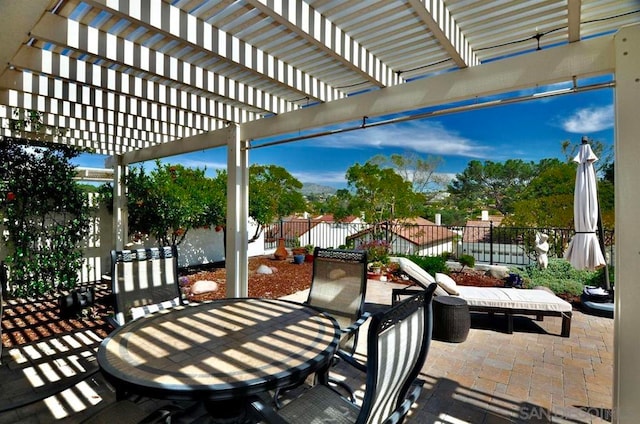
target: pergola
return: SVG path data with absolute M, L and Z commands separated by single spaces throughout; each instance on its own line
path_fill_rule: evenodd
M 0 0 L 0 135 L 12 136 L 9 121 L 17 108 L 43 112 L 48 124 L 68 129 L 63 135 L 22 134 L 56 143 L 92 148 L 96 153 L 110 155 L 116 189 L 116 248 L 121 248 L 126 238 L 126 216 L 120 179 L 128 164 L 216 147 L 226 147 L 228 160 L 227 281 L 229 296 L 247 295 L 248 154 L 266 138 L 280 137 L 339 124 L 365 126 L 396 113 L 411 114 L 428 107 L 459 110 L 521 100 L 511 93 L 559 84 L 566 93 L 602 87 L 588 83 L 590 76 L 611 76 L 607 86 L 615 86 L 616 212 L 616 248 L 616 287 L 614 409 L 616 422 L 627 422 L 640 415 L 635 388 L 640 386 L 640 366 L 634 357 L 640 349 L 640 340 L 635 335 L 640 319 L 636 306 L 640 301 L 638 248 L 640 201 L 633 193 L 640 180 L 639 159 L 640 109 L 640 2 L 636 0 L 193 0 Z M 487 99 L 498 94 L 502 100 Z

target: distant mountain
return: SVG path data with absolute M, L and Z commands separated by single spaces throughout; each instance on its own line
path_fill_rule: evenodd
M 336 188 L 312 183 L 305 183 L 303 186 L 301 191 L 303 195 L 334 195 L 337 190 Z

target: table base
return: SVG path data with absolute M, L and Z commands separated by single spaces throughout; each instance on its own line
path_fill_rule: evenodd
M 230 400 L 220 401 L 206 401 L 204 405 L 210 419 L 206 422 L 218 424 L 253 424 L 254 422 L 253 418 L 248 411 L 249 405 L 245 399 L 231 399 Z

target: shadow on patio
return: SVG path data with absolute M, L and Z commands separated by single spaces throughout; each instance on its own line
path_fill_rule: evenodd
M 465 423 L 537 422 L 602 423 L 611 421 L 612 388 L 613 320 L 587 315 L 575 310 L 570 339 L 559 337 L 561 319 L 548 318 L 541 322 L 526 318 L 515 319 L 515 332 L 511 335 L 503 332 L 504 321 L 498 316 L 492 319 L 482 314 L 472 314 L 472 328 L 466 341 L 462 343 L 433 342 L 421 376 L 427 383 L 407 422 L 412 423 Z M 93 328 L 69 327 L 65 333 L 14 348 L 3 348 L 3 362 L 0 368 L 0 423 L 29 422 L 77 422 L 116 399 L 113 389 L 96 370 L 94 352 L 106 329 L 97 325 Z M 366 306 L 370 310 L 384 307 L 390 303 L 393 284 L 369 281 Z M 7 327 L 32 320 L 37 315 L 25 307 L 8 304 L 4 322 L 5 331 L 12 332 Z M 364 387 L 364 377 L 340 363 L 335 369 L 352 387 L 359 388 L 355 394 L 361 398 Z M 49 322 L 57 312 L 50 311 L 38 316 L 46 322 L 39 325 L 32 322 L 19 331 L 28 336 L 30 330 L 47 334 L 54 324 Z M 357 353 L 363 358 L 365 337 L 361 337 Z M 286 297 L 295 300 L 306 299 L 306 292 Z M 157 406 L 157 401 L 150 400 L 146 404 L 151 411 Z

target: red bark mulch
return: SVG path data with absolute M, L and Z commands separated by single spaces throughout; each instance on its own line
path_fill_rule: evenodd
M 96 282 L 96 302 L 92 310 L 83 317 L 64 318 L 60 316 L 56 299 L 52 297 L 37 300 L 29 299 L 13 299 L 5 300 L 5 306 L 2 318 L 2 343 L 5 348 L 37 341 L 41 339 L 71 331 L 90 329 L 103 338 L 113 329 L 105 318 L 113 313 L 110 289 L 106 284 Z M 285 260 L 276 260 L 269 256 L 249 258 L 249 297 L 278 298 L 309 288 L 312 274 L 312 263 L 294 264 L 290 257 Z M 206 265 L 198 270 L 181 270 L 181 286 L 191 301 L 200 301 L 220 299 L 224 298 L 226 293 L 225 279 L 227 270 Z M 487 275 L 480 271 L 466 269 L 461 272 L 452 272 L 451 276 L 459 285 L 488 286 L 504 287 L 504 281 Z M 199 280 L 215 281 L 219 285 L 216 291 L 192 296 L 190 289 L 193 283 Z M 258 274 L 256 271 L 260 265 L 265 265 L 273 269 L 273 274 Z
M 312 272 L 312 263 L 306 262 L 295 264 L 291 258 L 283 260 L 277 260 L 270 256 L 250 257 L 248 267 L 249 275 L 248 282 L 249 288 L 248 297 L 257 297 L 273 299 L 292 294 L 310 287 Z M 181 284 L 185 293 L 190 301 L 202 301 L 226 298 L 226 269 L 210 267 L 196 272 L 189 272 L 185 276 L 188 281 L 186 284 Z M 191 285 L 198 280 L 205 280 L 217 282 L 218 286 L 217 291 L 196 295 L 191 295 L 190 290 Z M 262 265 L 272 268 L 273 274 L 259 274 L 255 271 Z
M 457 284 L 465 286 L 490 287 L 504 287 L 504 280 L 499 279 L 486 274 L 482 271 L 468 269 L 464 269 L 458 273 L 454 271 L 450 273 L 450 277 L 455 280 Z

